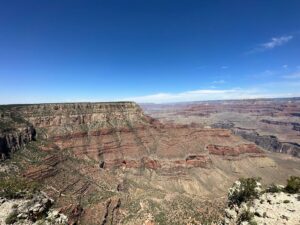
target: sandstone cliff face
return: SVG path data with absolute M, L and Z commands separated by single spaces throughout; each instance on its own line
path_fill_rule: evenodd
M 1 140 L 2 152 L 4 156 L 21 148 L 26 143 L 34 139 L 37 134 L 37 138 L 53 141 L 61 149 L 72 149 L 76 157 L 93 159 L 99 162 L 100 168 L 106 169 L 127 168 L 133 168 L 158 169 L 167 173 L 173 169 L 177 171 L 195 167 L 206 168 L 210 167 L 211 163 L 210 155 L 227 156 L 238 156 L 246 154 L 250 154 L 263 157 L 263 152 L 254 145 L 245 144 L 233 135 L 231 131 L 223 129 L 203 129 L 192 126 L 167 124 L 163 125 L 157 121 L 145 115 L 139 106 L 133 102 L 117 102 L 113 103 L 84 103 L 50 104 L 24 105 L 12 106 L 3 112 L 8 117 L 15 115 L 26 124 L 31 124 L 16 131 L 5 134 Z
M 0 108 L 1 117 L 0 122 L 1 127 L 0 132 L 0 155 L 2 159 L 6 158 L 10 154 L 20 149 L 27 143 L 35 139 L 37 134 L 39 138 L 46 139 L 61 139 L 81 136 L 96 135 L 107 132 L 112 132 L 119 129 L 125 129 L 129 126 L 143 126 L 143 123 L 151 121 L 151 118 L 144 116 L 139 106 L 132 102 L 120 102 L 116 103 L 81 103 L 59 104 L 15 105 Z
M 148 117 L 144 116 L 142 111 L 136 103 L 130 102 L 118 102 L 114 103 L 79 103 L 57 104 L 43 104 L 20 107 L 17 110 L 22 112 L 23 118 L 30 122 L 32 125 L 40 131 L 40 135 L 44 135 L 44 137 L 49 138 L 77 135 L 81 134 L 85 135 L 91 132 L 107 129 L 107 130 L 116 129 L 120 129 L 128 127 L 128 124 L 135 126 L 142 125 L 144 121 L 147 121 Z

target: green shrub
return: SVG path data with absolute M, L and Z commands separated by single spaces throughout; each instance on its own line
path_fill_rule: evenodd
M 256 221 L 252 220 L 250 222 L 249 220 L 249 225 L 258 225 Z
M 254 220 L 254 214 L 252 213 L 248 210 L 244 210 L 239 216 L 237 222 L 238 225 L 241 225 L 242 223 L 242 222 L 246 221 L 250 224 L 248 225 L 257 225 L 257 224 Z
M 229 206 L 235 205 L 235 204 L 239 205 L 243 202 L 246 202 L 255 198 L 258 198 L 261 190 L 260 187 L 259 178 L 240 178 L 239 181 L 235 182 L 232 188 L 229 189 L 228 198 L 228 202 Z
M 19 177 L 5 177 L 7 178 L 2 178 L 0 181 L 0 197 L 8 198 L 9 199 L 13 199 L 23 197 L 29 194 L 36 192 L 38 188 L 38 184 L 35 182 L 28 181 L 23 178 Z
M 288 200 L 284 200 L 283 203 L 290 203 L 290 201 Z
M 13 212 L 9 214 L 7 218 L 5 219 L 5 223 L 8 224 L 12 224 L 16 222 L 17 222 L 17 215 L 18 215 L 16 211 L 13 211 Z
M 277 193 L 282 191 L 282 189 L 278 186 L 274 184 L 271 184 L 266 190 L 266 192 L 273 193 Z
M 285 188 L 285 191 L 292 194 L 297 193 L 299 193 L 300 191 L 300 177 L 295 176 L 291 176 L 287 181 L 287 184 Z

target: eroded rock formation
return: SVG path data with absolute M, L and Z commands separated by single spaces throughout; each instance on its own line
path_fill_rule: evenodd
M 192 204 L 202 206 L 199 201 L 203 196 L 208 197 L 222 196 L 232 181 L 245 174 L 254 176 L 258 175 L 264 177 L 271 183 L 273 177 L 280 179 L 286 172 L 285 168 L 278 165 L 258 146 L 245 140 L 227 129 L 219 128 L 205 128 L 196 124 L 183 124 L 161 123 L 157 120 L 145 115 L 137 104 L 130 102 L 119 102 L 117 103 L 84 103 L 28 105 L 10 106 L 1 111 L 8 122 L 11 115 L 17 115 L 18 120 L 14 120 L 12 127 L 20 127 L 24 125 L 31 127 L 34 135 L 30 138 L 21 138 L 25 144 L 37 138 L 38 142 L 31 142 L 23 151 L 18 160 L 23 162 L 19 173 L 25 178 L 41 183 L 44 191 L 56 200 L 55 206 L 68 216 L 72 222 L 98 224 L 142 224 L 148 217 L 150 211 L 153 221 L 176 221 L 179 225 L 184 221 L 189 221 L 190 216 L 200 215 L 200 210 L 196 207 L 190 210 L 190 201 L 196 201 Z M 14 147 L 10 147 L 10 152 L 14 151 Z M 282 171 L 279 177 L 277 177 L 278 171 Z M 200 216 L 196 221 L 202 221 Z M 168 213 L 167 217 L 161 213 Z

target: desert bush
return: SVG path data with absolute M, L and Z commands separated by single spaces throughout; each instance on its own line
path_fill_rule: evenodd
M 278 186 L 274 184 L 272 184 L 268 187 L 267 187 L 265 191 L 269 193 L 277 193 L 283 191 L 282 188 L 281 188 Z
M 8 224 L 15 224 L 13 223 L 17 222 L 17 215 L 18 215 L 16 211 L 12 211 L 14 212 L 11 212 L 5 220 L 5 223 Z
M 244 210 L 239 216 L 237 222 L 238 225 L 241 225 L 243 221 L 244 223 L 245 221 L 248 222 L 249 225 L 257 225 L 257 224 L 254 220 L 254 214 L 252 213 L 248 210 Z
M 27 195 L 27 194 L 31 194 L 37 191 L 39 185 L 35 182 L 31 182 L 26 180 L 23 178 L 13 176 L 15 177 L 7 177 L 0 180 L 0 197 L 8 198 L 9 199 L 13 199 L 23 197 Z
M 240 178 L 239 180 L 235 182 L 233 186 L 229 189 L 228 196 L 228 205 L 230 206 L 235 205 L 239 205 L 243 202 L 245 202 L 253 199 L 258 197 L 261 191 L 261 185 L 259 182 L 260 178 Z
M 285 191 L 292 194 L 297 193 L 299 193 L 300 191 L 300 177 L 295 176 L 291 176 L 287 181 L 287 184 L 285 188 Z

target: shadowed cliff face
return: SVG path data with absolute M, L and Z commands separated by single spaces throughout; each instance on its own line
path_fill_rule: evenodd
M 0 160 L 6 159 L 11 154 L 19 150 L 23 147 L 29 142 L 35 139 L 35 135 L 36 135 L 35 129 L 31 126 L 24 126 L 24 127 L 9 131 L 2 133 L 0 133 Z
M 28 179 L 36 180 L 43 184 L 44 191 L 56 200 L 57 207 L 61 207 L 66 214 L 72 217 L 73 208 L 82 207 L 84 213 L 77 218 L 85 225 L 91 218 L 95 218 L 95 224 L 142 224 L 148 217 L 150 212 L 156 222 L 163 220 L 169 224 L 175 221 L 179 224 L 187 223 L 189 217 L 197 215 L 201 221 L 200 210 L 204 197 L 213 198 L 224 195 L 233 181 L 242 176 L 261 176 L 268 182 L 285 181 L 287 173 L 293 174 L 298 170 L 292 171 L 271 158 L 260 148 L 233 134 L 231 130 L 221 129 L 201 128 L 194 125 L 185 125 L 163 124 L 145 115 L 137 104 L 130 102 L 121 102 L 117 103 L 82 103 L 9 106 L 1 109 L 1 122 L 7 125 L 6 131 L 2 130 L 1 136 L 11 137 L 16 131 L 15 127 L 19 129 L 18 138 L 23 144 L 10 137 L 9 142 L 0 142 L 1 151 L 15 152 L 16 149 L 21 149 L 10 159 L 22 165 L 21 174 Z M 185 202 L 194 201 L 195 208 L 191 210 Z M 21 146 L 17 148 L 12 146 Z

